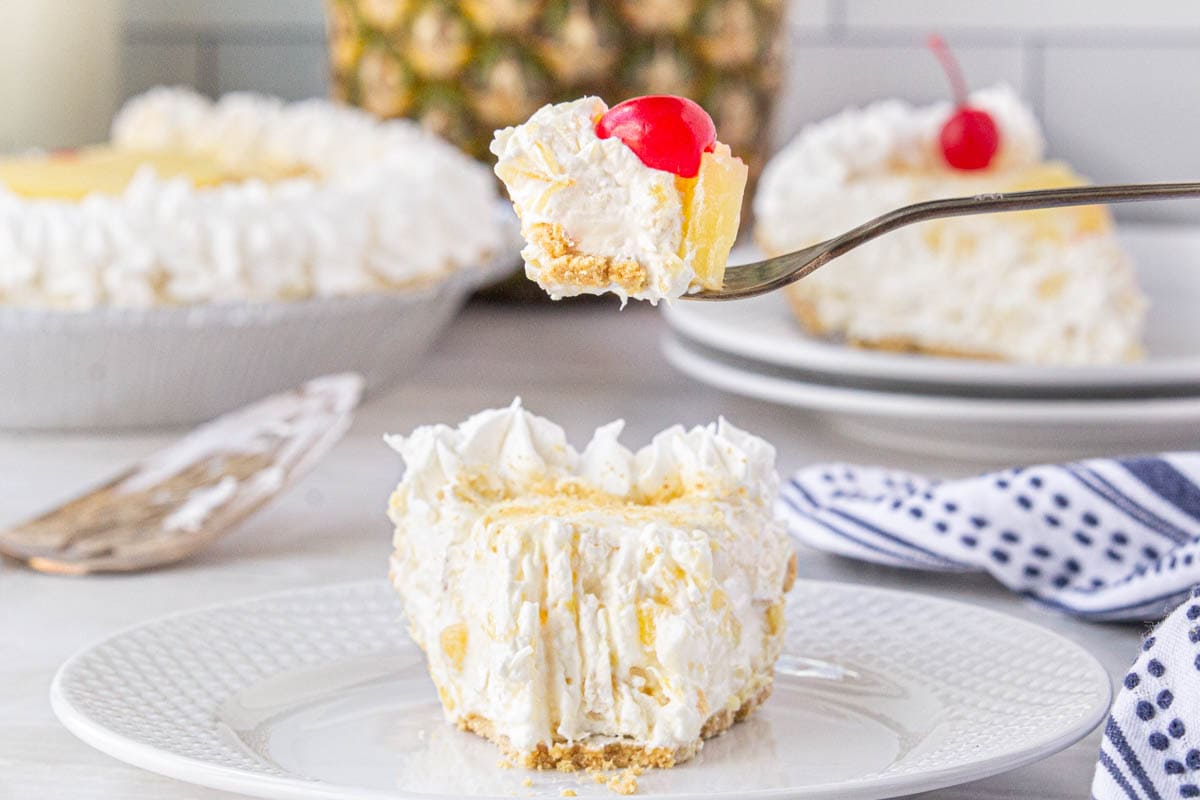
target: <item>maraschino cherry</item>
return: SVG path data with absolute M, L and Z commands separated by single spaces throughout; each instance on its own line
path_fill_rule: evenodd
M 689 98 L 667 95 L 654 95 L 633 98 L 613 106 L 597 121 L 595 131 L 601 139 L 616 137 L 629 147 L 647 167 L 671 172 L 685 178 L 695 177 L 698 173 L 703 153 L 712 151 L 716 136 L 714 121 L 703 108 Z
M 942 38 L 933 34 L 929 39 L 928 45 L 942 65 L 949 79 L 955 96 L 956 108 L 941 129 L 939 139 L 944 160 L 952 167 L 961 170 L 980 170 L 988 167 L 999 149 L 1000 139 L 998 128 L 990 114 L 983 110 L 968 105 L 966 87 L 959 64 Z

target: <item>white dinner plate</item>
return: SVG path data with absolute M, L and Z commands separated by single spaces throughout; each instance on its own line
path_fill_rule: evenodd
M 813 375 L 731 356 L 672 334 L 663 340 L 664 355 L 674 366 L 695 379 L 731 393 L 819 412 L 845 434 L 870 444 L 946 457 L 1020 463 L 1161 450 L 1188 450 L 1200 448 L 1200 395 L 1152 398 L 1084 399 L 1044 399 L 930 394 L 876 390 L 852 384 L 822 383 Z
M 1168 387 L 1186 387 L 1193 395 L 1200 392 L 1200 282 L 1200 227 L 1123 225 L 1119 235 L 1138 267 L 1139 278 L 1151 302 L 1145 340 L 1149 357 L 1140 363 L 1072 368 L 1004 363 L 860 349 L 806 334 L 793 317 L 781 292 L 734 302 L 677 302 L 664 307 L 667 320 L 678 332 L 710 348 L 768 364 L 823 373 L 841 380 L 853 380 L 899 391 L 957 391 L 1051 395 L 1120 394 L 1152 395 Z M 752 260 L 756 254 L 739 250 L 741 260 Z M 838 269 L 836 261 L 824 269 Z
M 495 746 L 445 723 L 421 653 L 405 634 L 398 601 L 387 584 L 381 581 L 293 591 L 166 617 L 126 630 L 73 656 L 52 683 L 52 706 L 63 723 L 81 739 L 119 759 L 187 782 L 269 798 L 557 797 L 568 787 L 582 796 L 612 797 L 586 775 L 501 769 Z M 643 774 L 639 795 L 650 798 L 883 798 L 956 784 L 1024 765 L 1063 749 L 1084 736 L 1104 717 L 1110 700 L 1110 678 L 1092 656 L 1069 640 L 1027 622 L 970 605 L 857 585 L 799 581 L 790 597 L 787 640 L 772 699 L 748 720 L 708 743 L 696 759 L 675 769 Z

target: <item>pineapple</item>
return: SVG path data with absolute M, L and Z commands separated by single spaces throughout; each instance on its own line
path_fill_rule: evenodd
M 1107 232 L 1112 224 L 1109 209 L 1101 205 L 1021 211 L 1001 215 L 996 219 L 1007 224 L 1027 227 L 1031 234 L 1026 241 L 1060 243 L 1083 237 Z M 1085 185 L 1088 181 L 1075 173 L 1064 162 L 1050 161 L 1035 165 L 1016 174 L 1006 185 L 997 186 L 994 180 L 983 179 L 984 183 L 964 179 L 963 195 L 977 193 L 985 189 L 1012 192 L 1071 187 Z M 957 257 L 969 257 L 977 248 L 979 243 L 969 222 L 961 219 L 922 222 L 922 236 L 929 249 L 950 253 Z
M 692 0 L 616 0 L 622 16 L 640 33 L 649 34 L 668 34 L 686 31 L 696 10 L 697 3 Z
M 334 4 L 329 7 L 329 60 L 334 72 L 334 83 L 341 88 L 349 83 L 347 79 L 348 74 L 354 71 L 354 66 L 362 51 L 362 44 L 367 40 L 366 32 L 359 28 L 359 19 L 348 4 Z
M 696 80 L 698 72 L 692 60 L 687 54 L 677 51 L 673 45 L 665 41 L 650 43 L 631 49 L 626 60 L 621 75 L 626 94 L 630 96 L 660 94 L 671 94 L 689 97 L 698 101 Z
M 412 82 L 401 63 L 385 46 L 373 45 L 365 49 L 356 67 L 362 88 L 359 102 L 364 108 L 381 117 L 392 117 L 404 114 L 411 108 L 413 99 Z
M 366 23 L 382 31 L 391 31 L 397 28 L 410 10 L 411 0 L 361 0 L 359 6 L 362 17 Z
M 761 119 L 767 112 L 765 104 L 753 84 L 736 79 L 732 79 L 707 92 L 708 103 L 706 108 L 712 117 L 721 137 L 735 152 L 742 154 L 755 152 L 756 138 L 762 134 Z
M 418 104 L 414 107 L 413 112 L 424 128 L 452 141 L 467 141 L 474 131 L 474 118 L 466 113 L 467 102 L 463 91 L 454 87 L 435 86 L 423 93 Z
M 470 120 L 467 124 L 470 134 L 451 139 L 473 154 L 485 152 L 493 131 L 498 128 L 518 124 L 528 118 L 542 104 L 542 100 L 553 81 L 539 60 L 513 43 L 497 40 L 483 46 L 469 68 L 465 83 L 467 104 L 460 110 Z
M 1095 205 L 1054 209 L 1016 212 L 1011 217 L 1033 226 L 1040 236 L 1057 240 L 1074 236 L 1106 232 L 1111 226 L 1111 216 L 1107 206 Z M 1014 184 L 1005 188 L 1006 193 L 1043 189 L 1063 188 L 1086 185 L 1088 181 L 1076 173 L 1064 162 L 1051 161 L 1040 164 L 1024 174 Z
M 535 22 L 542 10 L 543 0 L 463 0 L 460 4 L 470 20 L 482 34 L 492 34 L 498 31 L 505 32 L 519 32 L 526 29 Z
M 469 25 L 451 4 L 430 0 L 417 8 L 404 36 L 400 52 L 404 53 L 415 73 L 429 80 L 446 80 L 456 77 L 472 55 Z
M 783 3 L 779 0 L 326 0 L 334 94 L 384 117 L 413 115 L 480 159 L 488 159 L 487 147 L 493 128 L 519 122 L 542 105 L 594 93 L 612 104 L 637 94 L 670 93 L 693 97 L 714 117 L 722 136 L 747 163 L 753 178 L 762 162 L 767 116 L 775 88 Z
M 544 15 L 540 23 L 538 52 L 558 83 L 565 85 L 578 85 L 582 83 L 600 81 L 615 65 L 620 49 L 621 29 L 614 19 L 604 14 L 590 11 L 588 0 L 571 0 L 566 6 L 559 4 Z
M 751 0 L 730 0 L 730 2 L 713 4 L 701 15 L 701 32 L 698 38 L 699 49 L 710 63 L 722 68 L 736 68 L 751 64 L 758 54 L 762 36 L 758 30 L 759 20 L 756 16 Z

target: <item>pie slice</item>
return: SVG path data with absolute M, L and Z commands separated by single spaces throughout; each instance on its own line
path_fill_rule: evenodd
M 498 131 L 491 146 L 498 159 L 495 171 L 506 185 L 522 224 L 526 273 L 556 299 L 574 295 L 611 293 L 651 302 L 721 285 L 725 264 L 737 233 L 748 168 L 716 139 L 711 118 L 694 102 L 678 97 L 658 96 L 631 99 L 610 109 L 597 97 L 543 107 L 522 125 Z
M 430 426 L 388 441 L 403 455 L 407 470 L 388 507 L 396 528 L 390 575 L 404 603 L 411 636 L 424 650 L 447 720 L 494 741 L 511 761 L 527 768 L 567 770 L 673 766 L 695 755 L 706 740 L 744 718 L 768 697 L 784 633 L 784 597 L 795 576 L 794 549 L 771 511 L 777 485 L 771 445 L 724 422 L 692 429 L 669 428 L 636 454 L 619 444 L 620 421 L 600 428 L 582 454 L 567 444 L 562 428 L 521 408 L 519 401 L 508 408 L 481 412 L 457 427 Z
M 1072 365 L 1117 363 L 1139 358 L 1146 303 L 1131 263 L 1114 234 L 1111 216 L 1102 205 L 984 215 L 927 222 L 895 231 L 849 253 L 785 290 L 799 322 L 813 334 L 841 338 L 863 347 L 1029 363 Z M 846 112 L 805 129 L 767 165 L 754 201 L 757 241 L 770 256 L 793 251 L 842 233 L 890 209 L 930 199 L 1081 185 L 1087 183 L 1068 164 L 1043 158 L 1044 141 L 1035 118 L 1010 89 L 1000 87 L 971 95 L 971 111 L 993 119 L 999 139 L 998 150 L 986 166 L 964 170 L 950 165 L 944 137 L 947 118 L 964 113 L 944 104 L 919 109 L 894 100 Z

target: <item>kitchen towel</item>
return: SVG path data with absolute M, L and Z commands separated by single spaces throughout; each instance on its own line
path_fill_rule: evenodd
M 793 535 L 811 547 L 871 562 L 904 568 L 943 571 L 986 571 L 1017 593 L 1064 612 L 1094 620 L 1158 620 L 1187 597 L 1191 587 L 1200 583 L 1200 453 L 1173 453 L 1019 468 L 964 479 L 940 481 L 895 470 L 837 464 L 804 468 L 785 482 L 780 494 L 780 511 Z
M 1159 800 L 1163 798 L 1200 798 L 1200 591 L 1198 587 L 1143 641 L 1139 657 L 1122 680 L 1122 687 L 1104 725 L 1101 748 L 1092 786 L 1092 797 L 1098 800 Z

